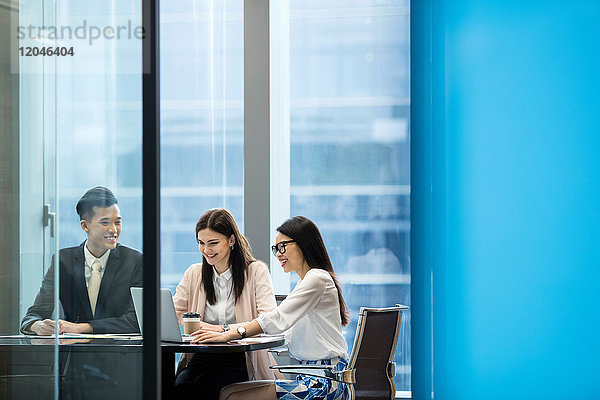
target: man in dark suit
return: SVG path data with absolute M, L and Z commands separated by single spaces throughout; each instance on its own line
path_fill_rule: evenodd
M 122 219 L 117 200 L 109 189 L 98 186 L 87 191 L 77 204 L 76 209 L 81 221 L 81 227 L 87 234 L 87 240 L 79 246 L 61 249 L 59 253 L 59 296 L 64 319 L 58 319 L 59 333 L 127 333 L 140 332 L 130 294 L 130 286 L 142 286 L 142 254 L 138 251 L 116 243 L 122 229 Z M 27 334 L 50 335 L 54 333 L 56 322 L 52 317 L 54 306 L 54 268 L 56 264 L 54 258 L 51 266 L 46 274 L 34 303 L 29 309 L 21 324 L 21 331 Z

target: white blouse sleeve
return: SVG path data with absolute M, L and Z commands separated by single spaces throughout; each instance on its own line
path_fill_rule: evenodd
M 327 283 L 326 279 L 323 275 L 316 273 L 307 273 L 304 278 L 277 308 L 267 313 L 261 313 L 257 320 L 263 331 L 268 334 L 279 334 L 284 332 L 291 328 L 295 323 L 311 311 L 319 301 L 325 291 Z

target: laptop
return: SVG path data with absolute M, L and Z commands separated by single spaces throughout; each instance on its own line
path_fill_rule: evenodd
M 177 319 L 171 292 L 169 289 L 163 288 L 160 291 L 161 315 L 161 341 L 165 342 L 180 343 L 186 343 L 192 340 L 192 337 L 182 336 Z M 131 287 L 130 290 L 141 334 L 143 335 L 143 288 L 139 287 Z

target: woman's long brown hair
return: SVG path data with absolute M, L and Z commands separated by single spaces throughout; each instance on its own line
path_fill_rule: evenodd
M 251 252 L 251 248 L 247 239 L 241 234 L 235 221 L 231 213 L 225 209 L 212 209 L 207 211 L 201 216 L 196 225 L 196 241 L 198 236 L 199 231 L 207 228 L 224 235 L 228 238 L 233 236 L 235 240 L 234 247 L 230 253 L 229 260 L 233 281 L 233 293 L 235 297 L 235 303 L 239 298 L 243 290 L 245 284 L 248 265 L 255 260 Z M 213 268 L 203 255 L 202 270 L 202 275 L 203 285 L 206 295 L 207 302 L 212 305 L 216 303 L 216 296 L 213 281 Z

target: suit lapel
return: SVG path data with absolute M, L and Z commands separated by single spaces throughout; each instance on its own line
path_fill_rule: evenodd
M 114 278 L 119 268 L 119 245 L 113 250 L 112 249 L 107 261 L 106 268 L 102 278 L 97 301 L 95 313 L 96 316 L 101 316 L 103 307 L 107 297 Z
M 85 260 L 84 249 L 85 241 L 76 250 L 73 254 L 72 266 L 73 272 L 74 289 L 82 304 L 86 319 L 92 319 L 91 308 L 85 280 Z

